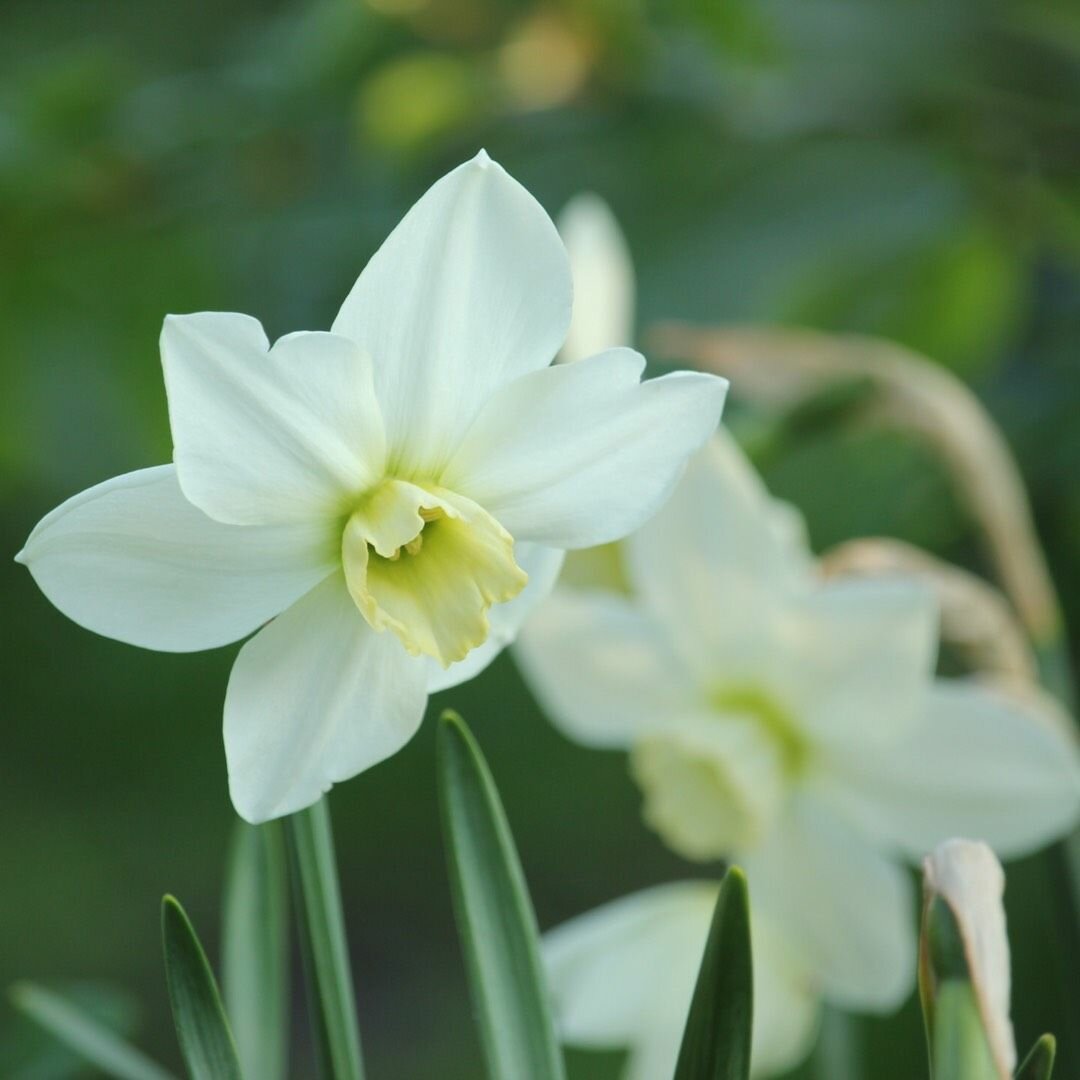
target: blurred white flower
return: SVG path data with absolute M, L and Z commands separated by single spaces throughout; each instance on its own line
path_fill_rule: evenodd
M 939 897 L 947 904 L 955 919 L 963 944 L 968 970 L 995 1065 L 1004 1080 L 1011 1076 L 1018 1060 L 1010 1014 L 1010 958 L 1003 901 L 1005 876 L 998 859 L 985 843 L 952 838 L 938 846 L 932 854 L 923 860 L 925 904 Z
M 624 1080 L 655 1080 L 673 1073 L 719 887 L 715 882 L 687 881 L 650 888 L 604 905 L 545 934 L 543 952 L 562 1039 L 571 1044 L 597 1049 L 630 1048 Z M 755 1076 L 780 1072 L 806 1055 L 817 1033 L 821 1003 L 810 971 L 801 962 L 798 949 L 755 911 L 752 921 L 752 945 L 754 956 L 754 1019 L 752 1057 Z
M 618 546 L 630 592 L 560 588 L 535 613 L 518 644 L 517 658 L 539 700 L 566 735 L 590 746 L 629 750 L 632 773 L 643 791 L 645 819 L 675 851 L 693 860 L 733 859 L 746 869 L 754 910 L 795 943 L 823 996 L 840 1007 L 886 1011 L 898 1005 L 911 989 L 915 954 L 910 883 L 903 865 L 957 832 L 984 837 L 1005 857 L 1029 852 L 1071 828 L 1080 810 L 1080 766 L 1075 745 L 1040 698 L 1009 698 L 971 681 L 936 679 L 938 617 L 932 591 L 907 578 L 820 580 L 795 511 L 772 500 L 734 442 L 721 431 L 695 459 L 661 514 Z
M 635 284 L 634 271 L 628 247 L 617 220 L 605 201 L 597 195 L 583 192 L 569 201 L 557 219 L 558 229 L 566 247 L 574 280 L 574 301 L 571 325 L 559 358 L 563 361 L 576 361 L 600 351 L 633 341 Z
M 37 525 L 20 555 L 49 599 L 80 625 L 123 641 L 172 652 L 212 648 L 264 628 L 242 648 L 232 670 L 225 705 L 225 741 L 232 799 L 241 816 L 256 822 L 302 809 L 329 788 L 400 749 L 420 724 L 428 693 L 476 675 L 508 642 L 533 603 L 555 581 L 563 549 L 606 543 L 639 526 L 663 502 L 687 457 L 716 427 L 727 383 L 690 372 L 641 383 L 644 358 L 628 349 L 613 349 L 570 366 L 548 366 L 565 339 L 572 306 L 566 253 L 548 216 L 525 190 L 483 153 L 437 182 L 404 218 L 364 269 L 328 333 L 291 333 L 271 346 L 259 322 L 245 315 L 212 313 L 168 317 L 161 343 L 176 463 L 116 477 L 67 501 Z

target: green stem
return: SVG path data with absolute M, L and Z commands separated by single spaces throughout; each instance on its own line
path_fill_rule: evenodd
M 353 984 L 350 969 L 329 812 L 326 800 L 322 799 L 316 805 L 285 818 L 291 868 L 295 910 L 297 914 L 310 1011 L 322 1075 L 330 1080 L 364 1080 Z
M 826 1006 L 822 1019 L 821 1029 L 813 1060 L 813 1073 L 815 1080 L 861 1080 L 861 1041 L 857 1018 L 831 1006 Z

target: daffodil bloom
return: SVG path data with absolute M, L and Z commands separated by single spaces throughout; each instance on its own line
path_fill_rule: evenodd
M 673 850 L 694 861 L 735 859 L 747 872 L 755 915 L 768 920 L 799 952 L 818 992 L 840 1007 L 885 1011 L 898 1005 L 911 989 L 915 954 L 910 883 L 904 864 L 956 832 L 985 837 L 1003 857 L 1025 854 L 1069 830 L 1080 812 L 1080 763 L 1067 720 L 1041 699 L 1014 699 L 971 680 L 935 678 L 939 622 L 933 593 L 908 578 L 819 579 L 795 511 L 771 499 L 733 441 L 721 431 L 694 460 L 662 513 L 618 546 L 629 592 L 559 587 L 533 616 L 516 648 L 519 661 L 540 702 L 567 736 L 590 746 L 628 751 L 631 771 L 643 794 L 645 820 Z M 560 980 L 585 977 L 564 954 L 556 972 L 556 998 L 568 992 Z M 605 934 L 604 919 L 594 919 L 584 939 Z M 614 1010 L 632 992 L 626 984 L 607 1004 Z M 659 1040 L 641 1030 L 632 1039 Z
M 1002 1080 L 1012 1077 L 1017 1061 L 1016 1045 L 1010 1013 L 1010 956 L 1003 902 L 1005 879 L 1003 868 L 991 849 L 985 843 L 952 838 L 941 844 L 924 861 L 924 906 L 939 897 L 948 905 L 960 934 L 969 975 L 995 1066 Z
M 572 290 L 566 255 L 552 222 L 527 191 L 482 153 L 437 182 L 403 219 L 361 273 L 329 332 L 291 333 L 271 345 L 257 320 L 240 314 L 204 313 L 166 318 L 161 343 L 175 463 L 126 474 L 74 497 L 42 519 L 19 556 L 50 600 L 77 623 L 116 639 L 161 650 L 184 651 L 216 647 L 258 631 L 235 660 L 225 701 L 224 735 L 232 799 L 240 815 L 257 822 L 305 808 L 331 787 L 397 751 L 418 728 L 429 692 L 454 685 L 478 673 L 509 640 L 558 573 L 562 550 L 610 541 L 641 525 L 665 499 L 688 457 L 718 423 L 726 382 L 686 372 L 642 383 L 643 357 L 615 348 L 571 366 L 550 366 L 568 331 Z

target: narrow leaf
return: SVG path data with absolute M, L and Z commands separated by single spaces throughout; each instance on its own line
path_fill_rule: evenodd
M 109 1029 L 59 995 L 33 983 L 20 983 L 10 988 L 9 995 L 13 1005 L 87 1063 L 115 1080 L 174 1080 L 169 1073 Z
M 205 954 L 192 926 L 178 901 L 167 895 L 162 903 L 162 928 L 167 984 L 178 1041 L 192 1080 L 239 1080 L 242 1076 L 232 1035 L 227 1022 L 216 983 Z
M 276 821 L 256 827 L 237 819 L 229 860 L 223 916 L 222 984 L 226 1010 L 230 1020 L 244 1074 L 260 1080 L 284 1080 L 288 1050 L 288 991 L 287 874 L 280 826 Z
M 674 1080 L 747 1080 L 750 1074 L 753 990 L 749 903 L 745 876 L 740 869 L 733 867 L 725 874 L 716 904 L 685 1028 Z
M 974 991 L 970 982 L 964 979 L 948 978 L 938 985 L 935 1003 L 933 1073 L 935 1080 L 1000 1080 L 1001 1075 L 995 1063 L 985 1034 Z
M 486 762 L 465 723 L 453 713 L 444 713 L 438 731 L 439 796 L 454 906 L 489 1075 L 494 1080 L 513 1077 L 534 1080 L 563 1080 L 565 1067 L 555 1036 L 538 952 L 536 920 L 506 817 Z
M 311 807 L 289 816 L 285 821 L 302 955 L 317 1052 L 322 1073 L 337 1080 L 363 1080 L 363 1069 L 354 993 L 342 909 L 330 817 L 326 800 L 322 799 Z
M 1044 1034 L 1036 1043 L 1015 1074 L 1015 1080 L 1051 1080 L 1056 1053 L 1056 1041 L 1053 1035 Z

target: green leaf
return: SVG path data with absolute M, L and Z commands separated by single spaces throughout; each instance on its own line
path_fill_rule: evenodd
M 288 992 L 287 873 L 280 826 L 276 821 L 256 827 L 237 819 L 230 853 L 223 914 L 222 984 L 226 1010 L 231 1022 L 244 1074 L 262 1080 L 284 1080 L 288 1053 Z
M 439 795 L 454 906 L 489 1074 L 494 1080 L 513 1077 L 534 1080 L 563 1080 L 565 1069 L 555 1036 L 538 952 L 536 920 L 505 814 L 486 762 L 463 720 L 449 711 L 441 718 L 438 734 Z
M 90 1065 L 116 1080 L 174 1080 L 170 1074 L 113 1032 L 59 995 L 33 983 L 19 983 L 9 989 L 9 996 L 14 1006 Z
M 734 867 L 728 870 L 722 882 L 687 1019 L 675 1073 L 675 1080 L 747 1080 L 750 1074 L 753 992 L 749 905 L 746 879 L 742 871 Z
M 344 925 L 329 810 L 325 798 L 312 806 L 284 819 L 292 873 L 296 913 L 316 1046 L 321 1072 L 335 1080 L 362 1080 L 363 1070 L 354 992 Z
M 1015 1074 L 1015 1080 L 1051 1080 L 1056 1053 L 1056 1041 L 1053 1035 L 1045 1034 L 1040 1037 Z
M 933 1042 L 934 1051 L 933 1080 L 1001 1080 L 984 1030 L 974 990 L 970 982 L 964 979 L 948 978 L 939 984 L 936 991 Z
M 171 896 L 165 896 L 162 905 L 162 928 L 167 984 L 178 1041 L 192 1080 L 239 1080 L 242 1076 L 235 1045 L 222 1005 L 216 982 L 204 952 L 192 926 L 179 902 Z

